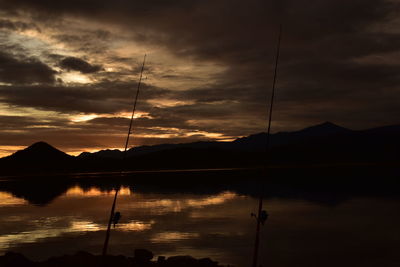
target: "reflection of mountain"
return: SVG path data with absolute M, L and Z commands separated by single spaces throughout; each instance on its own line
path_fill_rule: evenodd
M 400 126 L 390 126 L 360 131 L 349 130 L 328 122 L 298 131 L 276 133 L 271 136 L 271 152 L 270 163 L 281 166 L 327 164 L 331 165 L 356 164 L 389 164 L 398 163 L 400 159 L 398 151 L 400 147 Z M 232 142 L 199 142 L 184 144 L 170 144 L 136 147 L 129 150 L 123 168 L 127 170 L 150 169 L 180 169 L 203 168 L 240 167 L 259 167 L 265 164 L 266 133 L 262 133 L 240 138 Z M 121 162 L 122 152 L 115 150 L 105 150 L 94 153 L 83 153 L 77 157 L 70 156 L 58 150 L 43 142 L 39 142 L 10 156 L 0 159 L 0 167 L 3 173 L 11 174 L 26 173 L 98 171 L 113 171 L 121 169 Z
M 36 205 L 45 205 L 66 192 L 84 195 L 85 193 L 90 194 L 109 193 L 117 187 L 123 186 L 131 192 L 136 193 L 191 194 L 206 195 L 224 192 L 230 192 L 241 195 L 258 196 L 262 190 L 265 198 L 301 199 L 328 205 L 335 205 L 353 197 L 372 197 L 386 196 L 397 197 L 399 192 L 397 176 L 391 175 L 380 176 L 380 168 L 365 168 L 361 170 L 356 170 L 345 168 L 335 169 L 328 173 L 325 168 L 287 168 L 283 169 L 277 168 L 267 170 L 267 172 L 254 170 L 236 170 L 197 172 L 165 172 L 133 173 L 122 176 L 117 175 L 79 176 L 78 180 L 75 176 L 61 176 L 35 177 L 16 180 L 0 181 L 0 191 L 7 192 L 17 197 L 22 198 Z M 217 201 L 214 199 L 207 199 L 207 201 Z M 378 183 L 376 177 L 380 178 Z
M 33 179 L 21 181 L 16 180 L 4 182 L 0 183 L 0 191 L 5 191 L 11 193 L 13 196 L 27 200 L 30 203 L 34 205 L 45 205 L 49 203 L 67 191 L 67 190 L 72 184 L 72 182 L 64 179 L 59 179 L 56 181 L 51 181 L 47 180 L 38 182 L 34 177 Z

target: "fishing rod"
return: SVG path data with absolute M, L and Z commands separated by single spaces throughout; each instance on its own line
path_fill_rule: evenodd
M 280 49 L 282 33 L 282 25 L 280 25 L 279 30 L 278 40 L 276 53 L 275 64 L 274 74 L 273 78 L 272 89 L 270 104 L 269 109 L 268 125 L 267 132 L 266 149 L 267 157 L 269 152 L 270 140 L 270 135 L 272 116 L 273 108 L 275 93 L 275 87 L 277 79 L 277 72 L 279 60 L 280 53 Z M 260 195 L 258 209 L 258 214 L 251 213 L 251 216 L 255 217 L 257 222 L 256 228 L 256 232 L 254 250 L 253 260 L 252 267 L 257 267 L 258 257 L 259 244 L 260 240 L 260 231 L 261 225 L 263 225 L 268 218 L 268 214 L 263 208 L 263 194 L 261 193 Z
M 115 193 L 111 210 L 107 228 L 105 241 L 104 244 L 102 254 L 104 257 L 107 253 L 108 245 L 112 223 L 114 223 L 114 227 L 118 221 L 120 217 L 120 213 L 118 212 L 115 213 L 115 209 L 117 198 L 120 188 L 121 187 L 118 187 L 115 192 Z M 127 136 L 124 149 L 122 158 L 122 162 L 124 162 L 126 157 L 129 140 L 131 133 L 132 135 L 132 130 L 133 120 L 136 109 L 137 102 L 139 94 L 141 82 L 142 80 L 145 63 L 146 57 L 146 53 L 144 56 L 143 63 L 141 69 L 138 83 L 134 102 L 131 117 Z M 122 168 L 120 174 L 121 176 L 122 174 Z

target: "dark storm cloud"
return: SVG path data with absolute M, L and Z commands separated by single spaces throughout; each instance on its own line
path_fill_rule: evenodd
M 74 57 L 67 57 L 63 59 L 59 63 L 62 68 L 63 68 L 67 70 L 73 70 L 78 71 L 84 74 L 97 72 L 103 69 L 100 65 L 92 65 L 84 60 Z
M 115 24 L 119 24 L 132 28 L 139 41 L 164 44 L 177 54 L 195 56 L 202 59 L 222 60 L 232 62 L 242 62 L 263 61 L 271 56 L 270 49 L 274 47 L 275 33 L 277 26 L 280 22 L 284 23 L 286 40 L 292 49 L 285 53 L 298 55 L 322 45 L 325 49 L 317 52 L 329 52 L 323 56 L 345 53 L 347 49 L 355 53 L 370 53 L 372 48 L 377 45 L 375 36 L 369 36 L 368 27 L 387 19 L 389 15 L 394 14 L 398 6 L 394 1 L 374 0 L 358 0 L 348 1 L 327 0 L 323 1 L 313 0 L 307 2 L 295 0 L 271 1 L 258 0 L 244 1 L 185 1 L 181 0 L 169 1 L 96 1 L 92 0 L 78 1 L 52 1 L 2 0 L 1 5 L 6 9 L 12 9 L 24 8 L 36 10 L 38 14 L 71 14 L 102 21 L 111 21 Z M 380 47 L 385 47 L 389 42 L 388 38 L 383 36 L 380 40 Z M 147 27 L 148 31 L 137 31 Z M 353 43 L 348 43 L 350 37 Z M 347 36 L 347 40 L 340 39 Z M 394 45 L 391 49 L 398 49 Z
M 55 118 L 45 120 L 36 118 L 33 116 L 10 116 L 0 115 L 0 128 L 4 131 L 12 131 L 17 129 L 20 130 L 27 130 L 31 131 L 34 129 L 39 130 L 43 128 L 48 128 L 49 126 L 54 127 L 61 127 L 65 126 L 69 122 L 64 119 L 60 118 L 54 119 Z
M 42 85 L 0 86 L 0 97 L 4 103 L 11 105 L 22 107 L 31 107 L 43 110 L 55 111 L 68 113 L 69 112 L 74 113 L 78 112 L 83 113 L 110 113 L 130 110 L 134 95 L 135 84 L 119 82 L 107 82 L 91 85 L 74 86 L 54 85 Z M 154 87 L 142 84 L 142 95 L 148 99 L 168 94 L 168 90 Z M 146 103 L 142 102 L 140 107 L 146 107 Z
M 221 107 L 224 107 L 224 103 L 231 101 L 238 101 L 246 103 L 251 102 L 259 102 L 263 103 L 267 100 L 264 98 L 260 99 L 260 95 L 265 94 L 265 88 L 252 85 L 253 86 L 246 85 L 223 83 L 222 81 L 221 83 L 206 87 L 198 88 L 176 93 L 174 96 L 178 99 L 185 100 L 191 100 L 195 101 L 199 104 L 214 103 L 221 103 Z
M 54 82 L 55 78 L 54 76 L 56 73 L 53 69 L 37 59 L 33 58 L 29 58 L 19 59 L 15 58 L 11 55 L 4 52 L 0 52 L 0 82 L 16 84 L 25 84 L 40 83 L 49 84 Z
M 31 107 L 43 110 L 56 111 L 66 113 L 99 113 L 103 114 L 112 113 L 123 111 L 130 111 L 133 99 L 134 85 L 127 83 L 110 82 L 96 85 L 67 87 L 61 85 L 55 86 L 16 86 L 12 87 L 8 86 L 0 88 L 0 95 L 7 104 L 22 107 Z M 173 128 L 185 130 L 209 130 L 216 131 L 221 130 L 222 120 L 237 120 L 241 122 L 249 122 L 246 114 L 241 116 L 231 110 L 235 110 L 239 112 L 243 111 L 243 107 L 237 103 L 231 102 L 219 103 L 207 103 L 203 100 L 200 100 L 204 103 L 196 103 L 192 105 L 184 105 L 172 107 L 154 107 L 143 101 L 139 100 L 138 109 L 149 113 L 149 117 L 143 117 L 135 120 L 135 126 L 140 127 L 142 133 L 146 132 L 149 133 L 165 133 L 167 128 Z M 94 129 L 98 132 L 104 132 L 106 128 L 114 131 L 118 128 L 126 128 L 129 120 L 124 118 L 97 118 L 84 123 L 74 124 L 74 127 L 85 129 L 89 128 Z M 172 92 L 165 89 L 151 87 L 144 84 L 141 93 L 141 99 L 151 100 L 152 98 L 167 97 L 177 98 L 180 92 Z M 225 124 L 224 129 L 231 134 L 238 126 L 236 123 L 230 122 Z M 189 123 L 190 120 L 205 119 L 210 120 L 217 120 L 217 122 L 210 122 L 200 125 Z M 166 128 L 162 130 L 150 130 L 145 128 L 153 128 L 156 127 Z M 27 121 L 21 121 L 22 125 Z M 254 130 L 251 126 L 249 129 Z M 64 125 L 57 125 L 61 127 Z
M 116 117 L 106 118 L 108 117 L 102 117 L 98 118 L 92 119 L 86 122 L 86 124 L 99 125 L 102 127 L 105 125 L 113 126 L 113 127 L 117 126 L 121 126 L 126 127 L 124 126 L 129 125 L 130 120 L 126 118 Z
M 173 128 L 183 130 L 189 130 L 198 129 L 200 128 L 195 126 L 187 124 L 187 118 L 183 116 L 174 116 L 166 110 L 166 116 L 160 117 L 147 117 L 135 118 L 133 126 L 135 129 L 135 133 L 140 130 L 140 133 L 155 134 L 160 134 L 168 132 L 168 128 Z M 103 118 L 99 117 L 85 122 L 80 125 L 86 128 L 98 128 L 109 127 L 112 129 L 120 128 L 122 132 L 126 129 L 131 119 L 118 117 L 108 118 Z
M 183 135 L 188 131 L 205 131 L 218 133 L 222 131 L 226 136 L 235 136 L 245 134 L 250 134 L 258 131 L 260 123 L 262 124 L 265 119 L 264 117 L 259 118 L 255 117 L 250 120 L 247 113 L 242 115 L 240 112 L 233 113 L 231 110 L 240 109 L 240 105 L 236 103 L 226 103 L 224 109 L 217 105 L 212 104 L 192 105 L 187 105 L 171 107 L 152 107 L 148 108 L 149 115 L 145 117 L 135 118 L 134 123 L 135 133 L 146 134 L 169 134 L 167 133 L 179 134 L 179 130 Z M 97 128 L 100 130 L 105 127 L 112 129 L 119 129 L 124 132 L 129 124 L 129 119 L 116 117 L 112 118 L 108 118 L 96 118 L 85 122 L 81 125 L 86 128 Z M 141 103 L 139 106 L 142 109 Z
M 16 123 L 12 125 L 8 124 L 13 132 L 5 131 L 0 131 L 0 145 L 13 146 L 28 146 L 38 141 L 43 140 L 65 151 L 81 151 L 85 148 L 118 147 L 122 147 L 125 141 L 128 124 L 124 126 L 116 127 L 112 123 L 106 124 L 87 122 L 73 123 L 65 121 L 50 121 L 40 127 L 39 125 L 32 125 L 34 122 L 34 118 L 27 118 L 23 119 L 19 116 L 21 124 Z M 147 129 L 140 127 L 134 127 L 135 135 L 130 144 L 137 144 L 146 145 L 168 143 L 180 143 L 187 142 L 187 136 L 184 135 L 184 131 L 180 131 L 181 135 L 176 135 L 177 131 L 171 132 L 175 135 L 170 138 L 154 137 L 144 137 L 140 135 L 153 134 L 164 134 L 169 131 L 158 129 Z M 191 140 L 208 140 L 209 138 L 203 136 L 199 136 Z
M 362 0 L 350 1 L 324 0 L 301 1 L 295 0 L 273 1 L 157 1 L 95 1 L 91 0 L 81 1 L 27 1 L 23 0 L 9 1 L 2 0 L 3 8 L 34 8 L 39 13 L 50 13 L 73 14 L 100 20 L 105 19 L 131 27 L 133 31 L 145 27 L 150 29 L 148 33 L 136 32 L 138 39 L 144 42 L 155 42 L 162 43 L 179 54 L 239 63 L 262 62 L 271 58 L 277 27 L 280 22 L 284 23 L 284 40 L 286 40 L 286 54 L 292 57 L 309 57 L 316 54 L 324 53 L 321 57 L 351 56 L 386 50 L 397 50 L 398 36 L 374 36 L 367 28 L 386 19 L 399 7 L 396 3 L 382 0 Z M 137 22 L 132 24 L 127 22 Z
M 14 129 L 18 128 L 31 126 L 40 124 L 40 121 L 37 120 L 33 118 L 21 116 L 0 116 L 0 128 L 3 130 L 10 129 Z

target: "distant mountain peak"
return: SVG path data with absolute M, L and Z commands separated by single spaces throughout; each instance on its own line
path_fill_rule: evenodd
M 321 123 L 298 131 L 298 133 L 305 133 L 315 135 L 316 135 L 337 134 L 352 131 L 348 129 L 335 124 L 329 121 L 322 123 Z
M 340 128 L 344 129 L 344 127 L 342 127 L 332 122 L 328 121 L 325 122 L 320 124 L 315 125 L 314 127 L 318 126 L 319 127 L 329 127 Z
M 337 125 L 336 124 L 329 121 L 327 121 L 318 125 L 323 126 L 330 126 L 341 127 Z
M 27 149 L 57 149 L 55 148 L 49 144 L 43 141 L 38 141 L 40 142 L 37 142 L 33 144 L 26 148 Z
M 22 150 L 18 151 L 9 157 L 22 159 L 24 160 L 27 159 L 37 160 L 44 159 L 51 159 L 71 158 L 73 157 L 61 151 L 47 143 L 42 141 L 39 141 L 26 148 Z
M 78 154 L 78 158 L 89 158 L 93 157 L 108 158 L 115 158 L 113 159 L 122 158 L 123 156 L 123 152 L 118 149 L 106 149 L 102 150 L 98 150 L 100 151 L 89 153 L 91 152 L 82 152 L 79 156 Z

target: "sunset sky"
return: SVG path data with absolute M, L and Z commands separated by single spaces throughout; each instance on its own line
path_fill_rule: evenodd
M 123 147 L 143 56 L 148 54 L 134 128 L 134 137 L 129 146 L 209 140 L 229 140 L 254 133 L 265 131 L 279 23 L 284 24 L 273 126 L 273 132 L 293 130 L 330 120 L 344 127 L 359 129 L 399 123 L 400 113 L 400 31 L 399 0 L 278 0 L 156 0 L 152 1 L 102 0 L 8 0 L 0 0 L 0 156 L 4 156 L 38 141 L 45 141 L 64 151 L 75 155 L 81 152 Z

